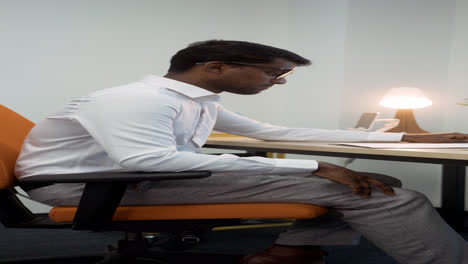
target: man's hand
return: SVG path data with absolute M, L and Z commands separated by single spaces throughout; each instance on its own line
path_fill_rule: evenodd
M 468 143 L 468 134 L 454 133 L 429 133 L 427 134 L 407 134 L 403 135 L 402 140 L 403 141 L 415 143 Z
M 371 186 L 375 186 L 381 189 L 385 194 L 390 195 L 395 195 L 393 188 L 375 179 L 368 177 L 357 172 L 343 167 L 328 163 L 324 162 L 318 162 L 318 169 L 312 173 L 320 177 L 325 178 L 337 183 L 348 185 L 352 190 L 355 194 L 367 198 L 371 195 Z

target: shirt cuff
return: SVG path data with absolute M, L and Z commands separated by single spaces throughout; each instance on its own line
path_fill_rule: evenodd
M 403 137 L 404 133 L 393 133 L 375 132 L 369 132 L 369 134 L 366 140 L 369 141 L 401 141 L 402 137 Z
M 289 159 L 274 159 L 275 163 L 275 166 L 271 172 L 272 173 L 287 173 L 308 172 L 312 172 L 318 169 L 318 165 L 317 161 L 313 160 L 309 160 Z

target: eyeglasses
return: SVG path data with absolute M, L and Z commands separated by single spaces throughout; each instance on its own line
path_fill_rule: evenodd
M 241 62 L 223 61 L 219 61 L 225 64 L 230 64 L 247 66 L 260 68 L 271 69 L 279 71 L 283 71 L 276 76 L 275 77 L 274 79 L 279 79 L 283 78 L 292 73 L 293 73 L 293 69 L 278 67 L 274 67 L 265 65 L 246 63 Z M 206 62 L 199 62 L 197 63 L 194 64 L 200 65 L 208 63 Z

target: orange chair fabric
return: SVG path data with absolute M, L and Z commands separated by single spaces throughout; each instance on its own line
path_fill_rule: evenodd
M 30 130 L 34 125 L 34 123 L 13 111 L 6 107 L 0 104 L 0 120 L 1 124 L 0 137 L 0 142 L 10 146 L 14 149 L 20 150 L 24 140 Z
M 2 105 L 0 105 L 0 120 L 1 124 L 0 135 L 0 162 L 3 163 L 3 169 L 0 170 L 0 188 L 12 187 L 16 179 L 14 175 L 14 166 L 24 140 L 30 130 L 34 125 L 34 123 L 25 118 L 13 111 Z
M 192 205 L 169 205 L 147 206 L 121 206 L 117 208 L 113 218 L 114 221 L 131 221 L 154 220 L 173 220 L 178 219 L 182 220 L 191 219 L 223 219 L 246 218 L 289 218 L 302 219 L 313 218 L 327 213 L 327 208 L 317 206 L 308 204 L 286 203 L 246 203 L 244 204 L 214 204 Z M 77 207 L 55 207 L 49 213 L 49 218 L 56 222 L 72 222 L 77 209 Z
M 8 174 L 7 170 L 1 158 L 0 161 L 0 179 L 8 177 L 6 175 Z M 2 153 L 1 146 L 0 148 L 0 153 Z M 1 186 L 1 182 L 0 184 Z
M 16 179 L 14 172 L 15 163 L 19 153 L 20 152 L 16 150 L 7 145 L 0 142 L 0 189 L 9 188 L 14 186 Z

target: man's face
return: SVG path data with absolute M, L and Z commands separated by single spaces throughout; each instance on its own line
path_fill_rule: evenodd
M 296 64 L 281 58 L 276 58 L 272 63 L 262 63 L 246 65 L 247 64 L 225 63 L 223 69 L 217 77 L 217 78 L 209 80 L 210 86 L 223 91 L 238 94 L 256 94 L 267 89 L 276 84 L 286 84 L 286 79 L 280 76 L 297 66 Z

